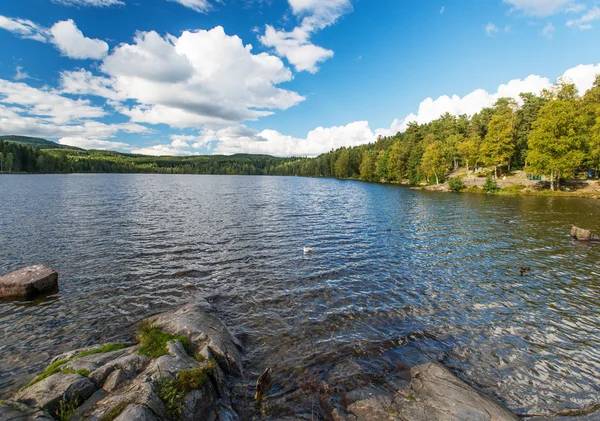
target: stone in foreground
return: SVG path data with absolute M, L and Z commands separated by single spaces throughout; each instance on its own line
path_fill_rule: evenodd
M 570 234 L 572 238 L 579 241 L 590 242 L 600 242 L 600 237 L 597 236 L 591 232 L 591 231 L 579 228 L 580 227 L 573 226 Z
M 34 265 L 8 274 L 0 278 L 0 299 L 13 300 L 30 300 L 42 295 L 57 291 L 58 289 L 58 276 L 57 272 L 50 268 L 43 265 Z
M 348 415 L 338 414 L 337 418 L 341 420 L 374 421 L 410 420 L 415 421 L 519 421 L 518 417 L 498 403 L 474 389 L 458 378 L 447 368 L 439 364 L 425 364 L 411 369 L 411 381 L 410 385 L 399 390 L 393 397 L 384 395 L 371 397 L 354 403 L 348 407 Z

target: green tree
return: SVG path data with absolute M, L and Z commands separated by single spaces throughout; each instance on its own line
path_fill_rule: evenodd
M 14 158 L 13 154 L 9 152 L 6 156 L 5 161 L 5 167 L 9 173 L 11 172 L 14 164 Z
M 351 173 L 350 166 L 350 155 L 348 149 L 344 148 L 340 153 L 335 163 L 335 171 L 336 177 L 341 178 L 346 178 L 350 177 Z
M 361 179 L 366 180 L 373 180 L 375 175 L 377 156 L 377 151 L 373 150 L 370 150 L 363 154 L 363 158 L 360 167 L 360 175 Z
M 487 166 L 494 166 L 495 178 L 498 176 L 497 168 L 506 166 L 510 169 L 511 159 L 515 149 L 515 140 L 513 134 L 514 112 L 515 103 L 512 100 L 505 103 L 499 101 L 496 107 L 500 113 L 494 115 L 490 121 L 486 135 L 481 146 L 481 156 L 483 163 Z
M 427 146 L 422 157 L 421 168 L 423 172 L 428 178 L 434 176 L 437 184 L 440 184 L 440 176 L 445 175 L 446 167 L 446 161 L 441 143 L 436 141 Z
M 578 102 L 571 99 L 564 100 L 557 99 L 548 103 L 540 110 L 538 119 L 535 123 L 528 142 L 529 150 L 527 159 L 531 168 L 542 174 L 550 176 L 552 190 L 555 190 L 555 182 L 560 186 L 560 177 L 573 177 L 586 156 L 587 138 L 587 128 L 583 117 L 577 108 Z
M 477 136 L 471 136 L 471 137 L 463 141 L 458 144 L 458 153 L 461 158 L 466 165 L 467 173 L 468 175 L 471 166 L 475 169 L 479 155 L 480 142 L 480 138 Z
M 4 157 L 2 152 L 0 152 L 0 172 L 4 171 L 3 170 L 4 162 Z

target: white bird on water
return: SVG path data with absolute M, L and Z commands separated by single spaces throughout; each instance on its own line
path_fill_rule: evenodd
M 304 247 L 304 254 L 312 254 L 313 252 L 313 248 L 309 247 Z

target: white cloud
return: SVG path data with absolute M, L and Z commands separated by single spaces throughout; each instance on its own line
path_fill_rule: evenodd
M 445 6 L 442 6 L 441 11 L 440 9 L 440 14 L 443 14 L 445 11 Z
M 353 9 L 350 0 L 288 0 L 294 14 L 304 16 L 300 25 L 290 31 L 276 30 L 272 25 L 266 25 L 265 34 L 258 38 L 263 45 L 274 48 L 278 55 L 285 58 L 299 71 L 307 71 L 314 74 L 319 70 L 318 64 L 334 56 L 333 51 L 313 44 L 310 39 L 315 33 L 333 24 L 344 14 Z
M 108 51 L 108 44 L 101 40 L 88 38 L 84 36 L 82 32 L 78 29 L 73 20 L 67 20 L 58 22 L 52 26 L 50 30 L 53 44 L 59 49 L 64 56 L 75 59 L 101 59 L 105 57 Z
M 56 3 L 68 6 L 82 6 L 101 7 L 105 7 L 117 5 L 121 5 L 126 4 L 121 0 L 52 0 Z
M 50 42 L 65 56 L 76 59 L 102 59 L 108 52 L 108 44 L 102 40 L 87 38 L 83 34 L 77 27 L 73 20 L 69 20 L 57 22 L 49 29 L 41 26 L 29 20 L 9 18 L 0 15 L 0 28 L 5 29 L 22 38 L 32 39 L 41 42 Z
M 0 28 L 7 30 L 22 38 L 31 39 L 42 42 L 47 42 L 49 37 L 49 30 L 29 20 L 24 19 L 12 18 L 0 15 Z
M 22 66 L 17 66 L 15 70 L 16 70 L 15 76 L 12 78 L 17 81 L 18 81 L 31 78 L 31 76 L 24 70 Z
M 578 19 L 569 20 L 567 23 L 567 26 L 572 27 L 576 27 L 582 30 L 591 29 L 592 27 L 592 22 L 596 20 L 600 19 L 600 7 L 594 7 Z
M 499 31 L 499 30 L 496 25 L 492 23 L 488 23 L 485 27 L 485 31 L 487 36 L 494 37 Z
M 0 103 L 14 105 L 20 107 L 22 111 L 30 115 L 44 117 L 56 124 L 64 124 L 73 121 L 92 118 L 97 118 L 105 116 L 106 112 L 100 107 L 93 106 L 89 100 L 85 100 L 79 99 L 75 100 L 67 98 L 50 91 L 34 88 L 24 83 L 13 82 L 6 80 L 0 79 Z
M 554 25 L 552 23 L 548 23 L 543 29 L 541 33 L 543 36 L 549 39 L 552 39 L 554 35 L 555 29 Z
M 252 54 L 252 45 L 244 45 L 239 37 L 226 35 L 221 26 L 208 31 L 185 32 L 179 37 L 168 35 L 162 37 L 154 32 L 138 33 L 132 44 L 120 44 L 104 61 L 100 69 L 109 77 L 94 76 L 84 70 L 72 72 L 63 72 L 61 81 L 64 92 L 99 95 L 117 101 L 134 100 L 134 105 L 115 104 L 116 110 L 138 123 L 165 124 L 180 128 L 205 126 L 224 127 L 272 114 L 273 109 L 287 109 L 305 99 L 295 92 L 278 88 L 278 84 L 292 80 L 292 74 L 279 58 L 265 53 Z
M 499 98 L 510 97 L 520 102 L 519 94 L 530 92 L 536 94 L 540 94 L 542 90 L 550 88 L 552 84 L 548 78 L 535 75 L 531 75 L 526 78 L 513 80 L 505 84 L 500 85 L 495 93 L 491 94 L 482 89 L 476 90 L 461 98 L 455 94 L 451 97 L 443 95 L 436 99 L 428 98 L 421 103 L 417 114 L 411 113 L 403 119 L 395 119 L 389 129 L 376 129 L 376 135 L 389 136 L 404 131 L 412 121 L 421 124 L 426 124 L 438 118 L 447 113 L 457 116 L 464 114 L 472 115 L 480 111 L 484 108 L 492 106 Z M 600 74 L 600 64 L 598 65 L 582 65 L 569 69 L 561 76 L 562 80 L 575 84 L 581 95 L 593 86 L 596 75 Z
M 366 121 L 360 121 L 343 126 L 326 128 L 320 127 L 309 132 L 305 138 L 297 138 L 285 135 L 273 130 L 258 131 L 243 125 L 233 126 L 217 130 L 203 130 L 199 136 L 173 136 L 172 147 L 176 141 L 191 144 L 190 148 L 203 148 L 211 142 L 216 142 L 213 152 L 219 154 L 251 153 L 256 154 L 265 154 L 277 156 L 315 156 L 343 146 L 356 146 L 375 141 L 375 136 Z
M 211 3 L 207 0 L 168 0 L 168 1 L 180 3 L 180 4 L 197 12 L 204 13 L 212 9 Z
M 504 2 L 512 6 L 512 9 L 520 11 L 528 15 L 534 16 L 543 17 L 566 11 L 580 10 L 579 7 L 574 0 L 504 0 Z
M 594 82 L 595 82 L 596 76 L 600 75 L 600 64 L 596 65 L 580 65 L 575 67 L 568 70 L 563 74 L 562 79 L 570 83 L 574 83 L 580 94 L 583 94 L 592 87 Z
M 77 137 L 64 137 L 58 140 L 58 144 L 78 147 L 84 149 L 109 150 L 127 150 L 131 149 L 131 145 L 125 143 L 119 142 L 115 142 L 97 139 L 93 139 Z
M 189 156 L 194 154 L 190 149 L 188 144 L 186 142 L 178 140 L 174 140 L 171 144 L 165 145 L 156 145 L 148 147 L 144 147 L 140 148 L 133 147 L 130 149 L 131 153 L 136 154 L 155 156 Z

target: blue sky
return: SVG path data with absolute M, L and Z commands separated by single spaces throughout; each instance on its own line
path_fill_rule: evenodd
M 0 3 L 0 133 L 37 136 L 76 146 L 154 154 L 268 153 L 275 155 L 315 155 L 337 147 L 361 144 L 404 129 L 409 121 L 428 122 L 445 112 L 472 114 L 501 96 L 517 96 L 520 91 L 538 92 L 563 75 L 574 81 L 582 91 L 588 88 L 599 70 L 600 1 L 592 0 L 369 0 L 19 0 Z

